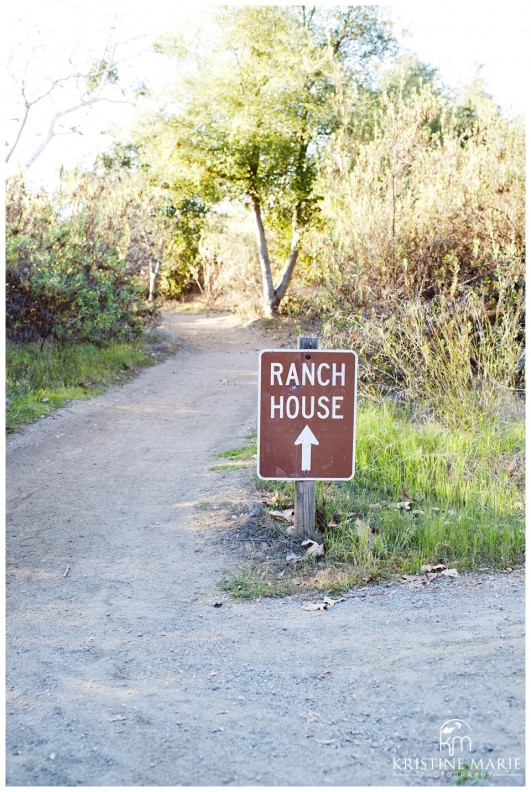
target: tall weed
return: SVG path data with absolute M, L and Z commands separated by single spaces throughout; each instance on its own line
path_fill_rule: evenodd
M 360 379 L 364 393 L 374 398 L 386 394 L 421 407 L 448 424 L 466 426 L 489 422 L 501 416 L 513 414 L 517 406 L 518 386 L 522 384 L 517 375 L 523 360 L 523 333 L 524 299 L 522 293 L 506 294 L 495 310 L 490 309 L 485 299 L 469 291 L 465 296 L 452 301 L 442 297 L 429 303 L 417 299 L 396 306 L 391 313 L 372 312 L 367 315 L 338 310 L 324 323 L 323 340 L 327 346 L 351 348 L 357 350 L 360 360 Z
M 496 302 L 502 284 L 523 284 L 525 247 L 525 137 L 523 124 L 503 118 L 494 102 L 479 89 L 472 90 L 465 107 L 453 105 L 426 84 L 410 94 L 396 91 L 383 94 L 375 111 L 370 135 L 351 125 L 338 134 L 321 168 L 322 215 L 326 230 L 318 229 L 306 239 L 306 256 L 317 263 L 313 270 L 314 278 L 333 306 L 344 301 L 359 307 L 400 299 L 432 299 L 441 293 L 452 300 L 472 288 Z M 356 114 L 355 104 L 349 111 Z

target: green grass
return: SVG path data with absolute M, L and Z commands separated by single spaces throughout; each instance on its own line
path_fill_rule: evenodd
M 449 427 L 429 418 L 421 422 L 412 420 L 407 410 L 391 402 L 362 401 L 358 407 L 355 478 L 349 482 L 317 482 L 317 515 L 319 528 L 325 535 L 326 557 L 285 572 L 282 581 L 276 581 L 279 565 L 262 565 L 262 572 L 267 568 L 265 581 L 254 576 L 260 584 L 260 596 L 277 595 L 290 587 L 292 577 L 297 581 L 290 591 L 324 591 L 329 594 L 342 594 L 355 585 L 387 581 L 405 573 L 419 573 L 422 565 L 441 563 L 462 571 L 507 569 L 524 563 L 524 456 L 525 436 L 523 419 L 483 423 L 468 429 Z M 254 476 L 255 486 L 275 494 L 276 508 L 285 508 L 293 504 L 294 482 L 265 482 Z M 237 582 L 250 597 L 253 589 L 252 579 Z M 370 536 L 363 535 L 363 526 L 369 526 Z
M 252 600 L 258 597 L 271 595 L 270 588 L 266 582 L 260 579 L 255 570 L 250 569 L 243 571 L 224 579 L 220 585 L 221 589 L 229 593 L 235 598 Z
M 238 470 L 245 469 L 248 465 L 241 463 L 229 463 L 227 464 L 223 464 L 211 466 L 210 470 L 214 472 L 221 472 Z
M 465 784 L 475 785 L 481 782 L 490 779 L 490 773 L 484 770 L 478 770 L 474 769 L 467 763 L 459 768 L 456 778 L 456 785 L 467 785 Z
M 257 450 L 256 442 L 249 445 L 235 448 L 222 452 L 216 454 L 217 457 L 230 459 L 233 460 L 248 460 L 256 456 Z
M 283 582 L 278 581 L 272 582 L 263 578 L 259 567 L 252 567 L 254 568 L 244 570 L 225 578 L 221 581 L 220 588 L 225 591 L 231 594 L 234 598 L 248 600 L 253 600 L 259 597 L 286 596 L 296 593 L 297 590 L 289 581 Z
M 328 559 L 359 564 L 373 570 L 401 572 L 419 571 L 423 563 L 444 563 L 462 570 L 481 567 L 506 568 L 522 563 L 524 554 L 523 481 L 524 421 L 484 424 L 475 429 L 454 429 L 439 425 L 432 420 L 421 423 L 411 423 L 405 410 L 390 404 L 364 403 L 358 411 L 356 476 L 352 482 L 336 485 L 319 484 L 318 493 L 326 524 L 337 523 L 327 528 Z M 369 542 L 358 536 L 357 518 L 374 529 Z
M 240 470 L 249 467 L 247 463 L 255 457 L 257 452 L 257 447 L 256 442 L 250 444 L 215 454 L 219 458 L 224 458 L 230 460 L 228 463 L 215 465 L 210 468 L 213 472 L 222 472 L 232 470 Z M 251 436 L 248 438 L 251 440 Z
M 6 430 L 12 431 L 42 416 L 49 414 L 69 400 L 88 398 L 103 391 L 110 386 L 122 383 L 129 379 L 138 367 L 149 365 L 157 361 L 152 356 L 146 341 L 140 340 L 136 342 L 113 344 L 101 349 L 88 344 L 60 349 L 55 346 L 45 346 L 41 351 L 39 343 L 20 346 L 6 346 Z

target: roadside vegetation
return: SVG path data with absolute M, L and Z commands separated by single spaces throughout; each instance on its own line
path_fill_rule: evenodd
M 360 363 L 356 477 L 351 483 L 318 485 L 319 516 L 326 556 L 302 562 L 278 578 L 264 566 L 237 585 L 245 592 L 258 574 L 268 576 L 268 591 L 286 590 L 287 577 L 340 591 L 355 582 L 418 571 L 428 563 L 457 569 L 507 569 L 523 561 L 525 338 L 525 131 L 522 119 L 506 117 L 478 76 L 457 96 L 429 65 L 399 52 L 382 8 L 356 6 L 335 8 L 268 6 L 211 9 L 205 36 L 166 35 L 156 49 L 182 76 L 158 98 L 144 86 L 138 97 L 138 123 L 87 171 L 63 172 L 58 189 L 34 192 L 20 176 L 9 181 L 6 192 L 6 284 L 8 429 L 46 412 L 65 398 L 86 396 L 147 362 L 142 342 L 161 301 L 200 297 L 204 306 L 234 310 L 247 319 L 270 317 L 271 324 L 296 323 L 302 335 L 318 334 L 321 348 L 355 349 Z M 253 465 L 235 448 L 214 468 L 220 471 Z M 274 486 L 269 494 L 289 509 L 291 488 Z
M 5 416 L 6 430 L 10 432 L 42 417 L 49 415 L 69 401 L 89 398 L 114 386 L 121 385 L 137 374 L 139 369 L 161 361 L 167 354 L 176 349 L 176 342 L 149 331 L 140 340 L 111 343 L 102 347 L 86 344 L 61 348 L 56 345 L 47 345 L 41 348 L 40 344 L 8 345 L 6 351 L 6 407 Z
M 386 399 L 379 402 L 363 399 L 358 406 L 355 479 L 348 483 L 317 482 L 317 515 L 318 541 L 324 544 L 325 555 L 321 558 L 305 558 L 303 549 L 292 547 L 303 560 L 292 563 L 283 543 L 274 559 L 260 563 L 225 582 L 226 589 L 241 597 L 276 595 L 314 589 L 339 594 L 356 585 L 419 574 L 428 565 L 463 571 L 509 570 L 523 563 L 525 539 L 524 499 L 525 479 L 524 463 L 525 437 L 523 416 L 508 415 L 496 422 L 464 426 L 448 425 L 426 414 L 412 415 L 409 408 Z M 275 529 L 271 537 L 273 547 L 277 544 L 279 525 L 282 537 L 289 540 L 295 487 L 290 483 L 256 481 L 256 487 L 263 493 L 265 527 L 273 516 Z M 249 446 L 242 454 L 256 453 L 256 446 Z

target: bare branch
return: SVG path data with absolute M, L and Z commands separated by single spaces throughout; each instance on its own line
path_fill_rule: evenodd
M 20 71 L 7 67 L 14 84 L 18 84 L 19 96 L 23 111 L 19 117 L 19 122 L 16 128 L 13 141 L 5 157 L 5 163 L 9 162 L 18 148 L 32 112 L 37 105 L 47 99 L 53 101 L 61 90 L 70 86 L 76 91 L 79 97 L 75 104 L 55 113 L 50 120 L 46 131 L 40 143 L 27 161 L 26 165 L 28 169 L 43 152 L 55 135 L 68 133 L 56 129 L 58 121 L 73 112 L 91 107 L 98 102 L 106 101 L 112 104 L 134 104 L 131 100 L 114 98 L 102 95 L 110 77 L 114 78 L 114 74 L 120 65 L 127 61 L 129 57 L 117 57 L 117 47 L 145 38 L 145 36 L 134 36 L 118 44 L 109 39 L 105 44 L 100 55 L 92 59 L 92 65 L 83 70 L 76 69 L 72 52 L 68 60 L 73 69 L 72 73 L 46 81 L 46 85 L 32 97 L 28 90 L 30 68 L 37 52 L 46 48 L 42 45 L 33 47 L 27 59 L 20 79 Z

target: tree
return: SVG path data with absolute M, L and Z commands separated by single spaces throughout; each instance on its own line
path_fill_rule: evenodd
M 144 150 L 152 169 L 159 169 L 173 184 L 214 201 L 234 198 L 249 207 L 254 217 L 263 288 L 264 313 L 267 317 L 276 314 L 289 286 L 299 254 L 302 233 L 317 217 L 319 201 L 315 188 L 320 155 L 337 126 L 333 100 L 339 69 L 343 85 L 366 84 L 375 60 L 383 57 L 394 45 L 390 29 L 376 8 L 366 6 L 330 9 L 283 6 L 246 7 L 218 9 L 214 40 L 199 50 L 184 46 L 182 40 L 167 37 L 158 44 L 159 50 L 179 60 L 184 75 L 170 110 L 166 109 L 144 133 Z M 265 226 L 269 225 L 279 233 L 285 258 L 284 266 L 274 268 Z
M 203 202 L 194 198 L 186 197 L 171 187 L 167 179 L 160 179 L 149 169 L 143 167 L 135 144 L 117 144 L 99 157 L 92 169 L 84 175 L 78 173 L 77 180 L 104 185 L 104 189 L 98 197 L 101 215 L 107 219 L 108 227 L 121 229 L 121 247 L 130 266 L 140 275 L 147 274 L 149 283 L 148 300 L 153 303 L 159 291 L 167 297 L 177 297 L 198 284 L 196 262 L 201 234 L 207 210 Z
M 11 52 L 7 65 L 10 117 L 6 126 L 7 137 L 5 163 L 16 163 L 29 170 L 56 137 L 67 135 L 81 135 L 89 112 L 99 103 L 130 104 L 143 89 L 141 85 L 129 85 L 122 79 L 127 70 L 127 61 L 135 57 L 127 53 L 132 40 L 116 41 L 116 30 L 112 26 L 108 38 L 98 50 L 89 50 L 78 44 L 73 44 L 69 53 L 65 50 L 56 51 L 48 45 L 33 41 L 22 42 Z

